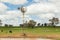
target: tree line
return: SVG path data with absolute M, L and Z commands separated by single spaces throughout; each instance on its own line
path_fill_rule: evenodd
M 58 18 L 52 17 L 54 18 L 47 20 L 51 22 L 49 23 L 43 23 L 45 24 L 37 23 L 37 22 L 33 20 L 29 20 L 27 23 L 27 20 L 24 24 L 20 24 L 20 27 L 32 27 L 30 28 L 38 27 L 43 26 L 41 27 L 46 26 L 44 27 L 48 26 L 52 26 L 55 27 L 58 23 L 59 25 L 59 18 Z M 5 27 L 13 27 L 13 25 L 11 25 L 5 24 Z M 0 26 L 2 24 L 0 19 Z
M 48 21 L 50 21 L 50 23 L 44 23 L 44 24 L 39 23 L 37 24 L 37 22 L 33 20 L 29 20 L 30 21 L 23 24 L 20 24 L 20 26 L 24 26 L 24 27 L 32 27 L 33 28 L 37 26 L 38 27 L 42 26 L 42 27 L 45 26 L 46 27 L 46 26 L 52 26 L 52 27 L 55 27 L 57 24 L 59 24 L 59 18 L 55 18 L 54 16 L 53 18 L 48 20 Z M 36 25 L 37 24 L 37 25 Z

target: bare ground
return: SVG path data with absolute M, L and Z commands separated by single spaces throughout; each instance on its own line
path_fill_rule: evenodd
M 27 35 L 19 34 L 9 34 L 11 35 L 5 34 L 0 34 L 0 38 L 24 38 L 22 37 L 31 38 L 48 38 L 55 39 L 60 38 L 60 34 L 55 34 L 47 35 L 49 34 L 45 35 L 40 35 L 36 34 L 38 35 L 32 34 L 25 34 Z

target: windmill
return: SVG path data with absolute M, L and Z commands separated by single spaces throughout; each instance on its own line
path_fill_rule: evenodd
M 23 36 L 26 36 L 25 32 L 24 29 L 25 31 L 24 26 L 24 20 L 25 16 L 24 16 L 26 11 L 27 11 L 26 7 L 23 6 L 20 8 L 17 9 L 20 10 L 22 13 L 22 17 L 23 21 L 22 19 L 23 23 L 22 29 L 23 31 Z

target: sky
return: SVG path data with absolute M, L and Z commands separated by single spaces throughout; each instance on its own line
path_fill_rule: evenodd
M 6 24 L 11 24 L 15 26 L 16 26 L 22 23 L 22 14 L 21 10 L 18 10 L 18 7 L 25 6 L 27 10 L 25 13 L 25 19 L 24 17 L 25 21 L 32 20 L 36 21 L 38 23 L 49 23 L 49 19 L 52 19 L 54 17 L 59 18 L 60 21 L 60 0 L 0 0 L 0 20 L 2 20 L 3 25 Z M 59 26 L 60 24 L 60 23 L 58 24 Z

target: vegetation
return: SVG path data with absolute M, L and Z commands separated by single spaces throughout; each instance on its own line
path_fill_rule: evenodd
M 25 32 L 27 34 L 39 35 L 43 36 L 50 35 L 59 35 L 60 36 L 60 26 L 55 26 L 59 23 L 59 19 L 57 18 L 53 18 L 48 20 L 52 23 L 43 23 L 45 24 L 38 23 L 36 27 L 36 24 L 37 22 L 33 21 L 35 20 L 28 20 L 30 21 L 23 23 L 25 24 L 20 24 L 20 26 L 16 26 L 5 24 L 5 26 L 4 27 L 0 26 L 0 35 L 4 35 L 3 34 L 7 35 L 8 33 L 8 35 L 11 34 L 9 35 L 13 34 L 17 34 L 17 35 L 21 33 Z M 23 30 L 22 26 L 23 28 L 24 26 L 24 31 Z M 33 29 L 32 30 L 32 28 L 33 28 Z M 59 38 L 60 38 L 60 37 L 59 37 Z
M 45 34 L 49 34 L 53 33 L 56 34 L 56 33 L 60 33 L 60 28 L 56 27 L 58 28 L 48 27 L 35 27 L 34 29 L 30 28 L 25 28 L 25 32 L 28 33 L 28 32 L 31 33 L 29 32 L 36 34 L 43 34 L 41 33 Z M 3 32 L 9 32 L 10 30 L 10 33 L 12 29 L 13 33 L 15 32 L 16 34 L 19 30 L 20 33 L 22 30 L 20 27 L 0 27 L 0 30 L 2 31 L 3 29 Z M 44 33 L 45 32 L 47 33 Z M 1 32 L 0 32 L 0 33 L 1 33 Z
M 50 35 L 60 35 L 60 28 L 56 27 L 58 28 L 50 27 L 45 27 L 47 26 L 43 27 L 42 26 L 40 27 L 34 27 L 33 29 L 31 28 L 25 28 L 23 32 L 23 29 L 19 27 L 0 27 L 0 32 L 1 30 L 0 35 L 4 35 L 2 34 L 6 35 L 10 34 L 8 35 L 14 34 L 12 35 L 17 34 L 15 35 L 25 32 L 27 34 L 39 35 L 43 36 Z
M 54 17 L 48 21 L 51 21 L 52 25 L 53 26 L 54 26 L 59 23 L 59 19 Z
M 5 23 L 5 27 L 8 27 L 7 23 L 6 25 Z
M 23 24 L 20 24 L 21 28 L 22 26 L 27 27 L 31 28 L 29 27 L 34 28 L 36 24 L 37 23 L 33 20 L 28 20 L 30 21 Z
M 54 35 L 59 35 L 60 36 L 60 26 L 56 26 L 55 28 L 52 26 L 34 26 L 33 30 L 30 25 L 30 27 L 25 27 L 23 32 L 23 28 L 18 26 L 19 27 L 14 26 L 16 27 L 8 27 L 4 26 L 6 27 L 0 27 L 0 35 L 14 35 L 14 34 L 18 35 L 19 33 L 19 35 L 24 32 L 25 33 L 28 35 L 29 34 L 42 36 L 40 37 L 47 37 L 47 35 L 49 35 L 55 37 Z M 60 39 L 60 37 L 57 38 L 54 39 Z
M 41 27 L 45 26 L 46 27 L 47 26 L 56 27 L 57 24 L 59 24 L 59 19 L 54 17 L 51 19 L 49 19 L 50 23 L 43 23 L 45 24 L 38 23 L 37 26 L 43 26 Z M 23 24 L 20 25 L 22 26 L 34 28 L 35 27 L 37 22 L 33 20 L 28 20 L 30 21 Z
M 37 26 L 40 26 L 40 23 L 38 23 Z
M 50 23 L 43 23 L 45 24 L 38 23 L 37 26 L 50 26 L 55 27 L 58 23 L 59 25 L 59 19 L 54 17 L 51 19 L 49 19 Z M 27 23 L 27 20 L 24 24 L 20 24 L 20 27 L 26 27 L 31 28 L 29 27 L 34 28 L 35 27 L 37 22 L 33 20 L 29 20 Z M 13 25 L 11 25 L 5 24 L 5 27 L 13 27 Z M 2 24 L 2 23 L 1 19 L 0 22 L 0 28 Z

